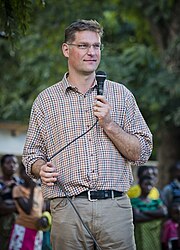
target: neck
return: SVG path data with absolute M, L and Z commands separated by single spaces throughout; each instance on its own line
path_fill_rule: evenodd
M 85 94 L 90 88 L 93 84 L 95 79 L 95 72 L 92 73 L 87 75 L 83 74 L 79 75 L 81 74 L 74 74 L 74 71 L 73 73 L 69 73 L 68 78 L 67 78 L 70 84 L 78 89 L 81 93 Z
M 142 194 L 138 197 L 143 200 L 149 199 L 148 198 L 148 194 Z

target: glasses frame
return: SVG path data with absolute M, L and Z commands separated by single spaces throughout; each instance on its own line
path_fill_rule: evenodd
M 104 45 L 102 44 L 94 44 L 82 43 L 78 44 L 72 43 L 67 43 L 67 45 L 74 46 L 81 50 L 89 50 L 92 46 L 94 50 L 97 51 L 102 51 L 104 49 Z

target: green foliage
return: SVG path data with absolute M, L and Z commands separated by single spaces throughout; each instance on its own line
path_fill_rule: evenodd
M 173 16 L 177 8 L 177 1 L 169 0 L 157 0 L 159 1 L 141 0 L 133 1 L 127 0 L 95 1 L 91 0 L 85 1 L 77 1 L 73 0 L 61 1 L 54 0 L 45 2 L 45 8 L 42 7 L 42 1 L 37 4 L 33 1 L 5 1 L 1 1 L 0 18 L 1 23 L 0 28 L 9 36 L 13 34 L 15 38 L 20 33 L 26 32 L 26 35 L 21 38 L 16 46 L 16 50 L 13 50 L 9 41 L 4 39 L 0 39 L 1 61 L 0 92 L 0 114 L 1 120 L 15 120 L 27 122 L 29 115 L 31 106 L 34 99 L 40 91 L 60 80 L 67 69 L 67 64 L 61 53 L 61 44 L 64 38 L 64 31 L 65 27 L 75 20 L 80 18 L 91 19 L 97 19 L 104 27 L 105 31 L 103 41 L 105 48 L 102 55 L 101 69 L 106 71 L 110 79 L 119 82 L 123 82 L 126 86 L 132 90 L 145 117 L 153 132 L 158 130 L 160 126 L 169 125 L 180 126 L 180 87 L 179 89 L 180 77 L 179 69 L 180 63 L 180 39 L 176 28 L 179 21 L 179 15 Z M 7 2 L 12 7 L 7 6 Z
M 1 0 L 0 7 L 0 16 L 1 16 L 0 20 L 0 24 L 1 36 L 4 36 L 6 38 L 13 39 L 17 39 L 20 33 L 26 34 L 24 33 L 27 29 L 28 25 L 30 21 L 31 8 L 32 2 L 29 0 Z
M 152 125 L 153 131 L 158 129 L 160 125 L 162 125 L 165 123 L 172 123 L 179 127 L 180 121 L 177 117 L 177 115 L 180 105 L 179 99 L 180 101 L 179 75 L 174 72 L 169 71 L 161 64 L 161 60 L 155 56 L 152 48 L 148 47 L 143 44 L 136 44 L 130 48 L 126 48 L 119 56 L 109 56 L 107 61 L 104 62 L 101 66 L 106 69 L 109 73 L 111 78 L 116 80 L 117 82 L 121 81 L 133 92 L 145 117 L 150 123 Z
M 163 19 L 168 21 L 171 16 L 173 7 L 175 4 L 176 0 L 159 0 L 155 1 L 147 0 L 137 0 L 132 2 L 131 0 L 122 0 L 123 4 L 122 3 L 123 9 L 126 13 L 127 14 L 134 16 L 139 16 L 140 18 L 140 15 L 144 17 L 152 18 L 155 23 L 156 21 L 156 24 L 159 20 Z

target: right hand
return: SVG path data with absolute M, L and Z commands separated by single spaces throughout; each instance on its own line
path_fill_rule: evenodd
M 48 186 L 53 186 L 54 184 L 57 180 L 58 175 L 59 175 L 56 171 L 56 169 L 54 165 L 50 162 L 46 162 L 48 163 L 42 165 L 39 173 L 42 183 Z

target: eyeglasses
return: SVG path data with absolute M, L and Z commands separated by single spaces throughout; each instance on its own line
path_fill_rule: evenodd
M 67 43 L 68 45 L 75 46 L 79 49 L 82 50 L 87 50 L 91 48 L 92 45 L 93 49 L 97 51 L 100 50 L 102 51 L 104 47 L 103 44 L 91 44 L 85 43 L 79 44 Z

